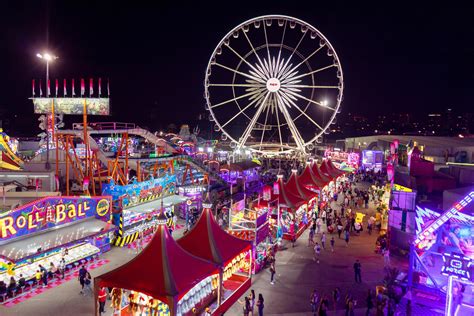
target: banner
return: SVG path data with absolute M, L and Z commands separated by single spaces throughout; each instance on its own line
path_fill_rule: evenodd
M 176 193 L 176 175 L 173 174 L 158 178 L 140 182 L 136 182 L 126 185 L 117 185 L 112 181 L 108 184 L 103 184 L 103 188 L 102 195 L 111 195 L 114 201 L 123 196 L 127 196 L 123 199 L 123 205 L 129 205 L 133 203 L 138 202 L 140 198 L 144 198 L 149 195 L 152 195 L 158 198 L 174 194 Z
M 56 114 L 77 115 L 82 115 L 84 107 L 84 98 L 32 98 L 34 106 L 34 114 L 46 114 L 51 113 L 51 100 L 54 100 L 54 109 Z M 86 102 L 87 114 L 90 115 L 110 115 L 110 106 L 108 98 L 85 98 Z
M 108 222 L 111 215 L 111 196 L 85 197 L 68 197 L 60 196 L 58 197 L 48 197 L 37 200 L 13 210 L 7 215 L 0 217 L 0 239 L 3 240 L 11 239 L 32 233 L 49 229 L 58 226 L 87 218 L 92 217 Z

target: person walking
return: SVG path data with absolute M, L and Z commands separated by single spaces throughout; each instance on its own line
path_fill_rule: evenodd
M 84 291 L 85 281 L 87 273 L 87 270 L 84 265 L 82 265 L 79 271 L 78 275 L 78 279 L 80 283 L 81 287 L 81 289 L 80 294 L 84 295 Z
M 256 298 L 255 292 L 252 288 L 250 295 L 249 294 L 250 308 L 251 306 L 250 311 L 253 316 L 254 314 L 254 310 Z
M 314 316 L 315 314 L 316 316 L 317 311 L 319 298 L 316 289 L 310 294 L 310 298 L 311 310 Z
M 372 291 L 369 288 L 368 293 L 366 300 L 367 309 L 366 312 L 366 316 L 372 315 L 371 314 L 371 310 L 374 306 Z
M 65 276 L 65 271 L 66 265 L 64 257 L 62 257 L 60 261 L 58 266 L 59 268 L 59 272 L 61 275 L 63 280 Z
M 315 232 L 313 228 L 314 227 L 311 227 L 309 232 L 308 241 L 308 247 L 312 246 L 313 244 L 314 246 L 314 238 Z
M 339 303 L 340 297 L 340 291 L 339 287 L 336 287 L 333 291 L 332 293 L 333 301 L 334 310 L 336 310 L 337 306 L 338 301 Z
M 358 259 L 357 259 L 353 266 L 355 275 L 355 282 L 357 283 L 361 283 L 361 265 Z
M 264 299 L 262 294 L 260 293 L 259 293 L 257 302 L 258 316 L 263 316 L 264 304 Z
M 341 223 L 340 219 L 338 219 L 337 224 L 337 226 L 338 238 L 341 239 L 341 234 L 343 230 L 342 221 Z
M 324 295 L 321 300 L 318 311 L 319 316 L 327 316 L 327 312 L 329 303 L 327 297 Z
M 331 237 L 330 244 L 331 248 L 331 252 L 334 252 L 335 241 L 334 237 Z
M 323 232 L 321 238 L 321 244 L 323 249 L 325 249 L 326 236 L 325 232 Z
M 345 316 L 354 316 L 354 308 L 355 302 L 350 294 L 349 293 L 346 297 L 345 308 Z
M 92 279 L 90 274 L 87 270 L 86 276 L 84 282 L 84 287 L 83 292 L 84 290 L 84 295 L 86 295 L 86 291 L 87 292 L 92 295 L 93 293 L 91 286 L 92 282 Z
M 347 228 L 345 231 L 345 237 L 346 247 L 348 247 L 349 243 L 349 234 L 350 236 L 349 231 Z
M 99 308 L 99 314 L 105 313 L 105 305 L 107 298 L 107 293 L 105 288 L 103 287 L 101 287 L 98 294 Z
M 321 250 L 321 249 L 318 243 L 316 242 L 315 246 L 314 247 L 314 259 L 313 257 L 314 261 L 316 261 L 319 265 L 319 258 Z
M 274 276 L 276 272 L 275 264 L 275 260 L 272 260 L 270 264 L 271 281 L 270 283 L 273 285 L 274 283 Z
M 384 266 L 386 267 L 390 267 L 390 252 L 388 248 L 384 250 L 384 255 L 383 253 L 384 261 Z

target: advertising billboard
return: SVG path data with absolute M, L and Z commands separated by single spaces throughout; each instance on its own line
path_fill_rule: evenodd
M 65 224 L 74 222 L 85 218 L 94 217 L 107 222 L 110 220 L 111 212 L 111 197 L 107 196 L 89 197 L 68 197 L 60 196 L 58 197 L 48 197 L 37 200 L 22 206 L 0 217 L 0 240 L 6 240 L 41 231 Z
M 54 111 L 56 114 L 75 115 L 82 115 L 84 107 L 84 99 L 86 102 L 87 115 L 110 115 L 110 107 L 109 98 L 57 98 L 32 98 L 34 106 L 34 114 L 45 114 L 52 113 L 52 102 L 54 102 Z

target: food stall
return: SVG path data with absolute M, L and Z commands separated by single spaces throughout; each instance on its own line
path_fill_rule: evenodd
M 116 227 L 110 223 L 111 213 L 111 198 L 106 196 L 92 197 L 73 197 L 59 196 L 39 199 L 11 211 L 0 218 L 0 279 L 7 283 L 11 276 L 16 276 L 23 274 L 26 280 L 34 279 L 34 275 L 40 264 L 45 267 L 49 267 L 51 262 L 58 266 L 60 259 L 64 257 L 69 270 L 81 263 L 88 261 L 109 250 L 111 237 Z
M 230 226 L 228 232 L 234 236 L 247 241 L 252 242 L 253 249 L 252 268 L 252 273 L 255 274 L 262 270 L 265 266 L 270 255 L 275 253 L 276 242 L 276 238 L 272 238 L 270 231 L 269 220 L 270 215 L 268 209 L 256 206 L 254 209 L 245 209 L 238 211 L 232 211 L 230 215 Z
M 112 307 L 115 315 L 129 316 L 143 313 L 174 316 L 178 315 L 189 316 L 203 312 L 206 308 L 216 297 L 218 270 L 213 263 L 192 255 L 181 247 L 177 243 L 170 235 L 166 225 L 166 220 L 161 213 L 156 233 L 146 248 L 132 260 L 121 266 L 94 279 L 94 290 L 96 299 L 99 288 L 104 287 L 112 287 Z M 96 316 L 99 314 L 96 305 Z

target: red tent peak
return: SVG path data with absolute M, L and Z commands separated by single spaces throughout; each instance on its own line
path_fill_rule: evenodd
M 217 223 L 210 209 L 204 209 L 198 221 L 190 232 L 189 232 L 177 241 L 179 245 L 195 256 L 208 260 L 219 266 L 223 267 L 231 260 L 243 251 L 250 249 L 251 243 L 231 235 L 224 231 Z
M 96 278 L 99 286 L 110 287 L 115 287 L 138 291 L 147 294 L 168 304 L 172 303 L 173 298 L 179 298 L 185 294 L 203 279 L 217 272 L 216 268 L 212 263 L 196 257 L 192 255 L 179 246 L 169 233 L 168 228 L 164 225 L 159 225 L 155 235 L 145 249 L 133 259 L 127 263 L 115 269 Z M 192 269 L 185 268 L 192 267 Z

